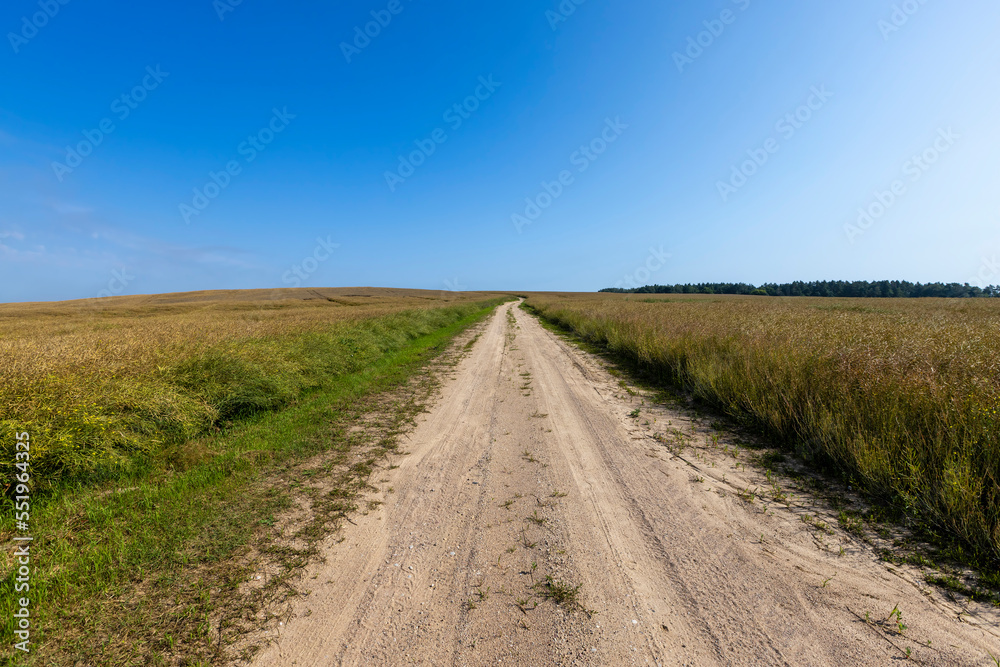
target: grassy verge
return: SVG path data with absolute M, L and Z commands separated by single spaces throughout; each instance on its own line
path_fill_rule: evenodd
M 978 567 L 987 586 L 1000 585 L 995 568 L 1000 559 L 1000 404 L 995 328 L 1000 319 L 995 305 L 905 301 L 876 307 L 862 300 L 815 303 L 809 299 L 763 303 L 749 299 L 727 298 L 643 302 L 611 297 L 532 295 L 526 305 L 536 314 L 638 368 L 651 382 L 677 387 L 762 434 L 815 466 L 837 472 L 881 507 L 890 508 L 948 548 L 949 556 Z
M 366 354 L 363 363 L 349 363 L 346 372 L 331 373 L 295 399 L 271 407 L 286 407 L 274 412 L 253 412 L 239 421 L 194 440 L 176 441 L 168 456 L 146 456 L 139 465 L 120 467 L 115 479 L 99 484 L 58 486 L 32 504 L 32 654 L 27 657 L 13 650 L 14 568 L 9 562 L 0 589 L 4 664 L 198 665 L 218 663 L 238 636 L 266 619 L 267 608 L 295 591 L 288 585 L 295 570 L 315 555 L 316 542 L 353 508 L 379 458 L 394 448 L 394 434 L 418 406 L 415 396 L 384 405 L 386 391 L 402 387 L 461 331 L 486 317 L 497 304 L 482 304 L 425 312 L 419 317 L 361 324 L 364 340 L 388 332 Z M 377 437 L 363 438 L 350 427 L 380 411 L 383 421 Z M 314 356 L 315 365 L 345 366 L 339 346 Z M 247 590 L 248 573 L 269 562 L 268 579 Z M 281 518 L 305 501 L 305 520 L 291 523 Z
M 168 464 L 187 441 L 253 414 L 283 408 L 300 397 L 361 368 L 415 338 L 447 324 L 476 306 L 470 305 L 418 309 L 386 308 L 370 313 L 335 307 L 312 307 L 305 316 L 292 310 L 225 307 L 177 313 L 116 312 L 113 322 L 121 325 L 119 336 L 108 332 L 104 318 L 74 314 L 53 322 L 39 317 L 37 331 L 8 340 L 0 326 L 0 349 L 11 356 L 0 359 L 0 472 L 5 478 L 15 474 L 14 433 L 27 431 L 32 435 L 31 462 L 34 493 L 51 491 L 67 484 L 94 484 Z M 44 333 L 62 341 L 53 345 Z

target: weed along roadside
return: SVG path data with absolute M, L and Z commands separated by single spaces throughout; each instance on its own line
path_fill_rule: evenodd
M 19 407 L 21 421 L 32 426 L 31 566 L 31 653 L 14 651 L 17 569 L 13 548 L 4 549 L 2 593 L 4 664 L 84 664 L 119 665 L 217 664 L 244 634 L 253 630 L 295 592 L 296 571 L 317 554 L 316 544 L 348 517 L 382 457 L 396 447 L 394 439 L 434 389 L 434 375 L 429 365 L 447 349 L 452 338 L 486 318 L 504 298 L 482 296 L 475 300 L 411 310 L 413 301 L 404 300 L 367 318 L 332 327 L 337 344 L 317 332 L 257 339 L 248 349 L 258 362 L 271 360 L 258 375 L 251 375 L 231 344 L 206 349 L 177 362 L 188 373 L 170 374 L 177 397 L 196 386 L 203 388 L 199 401 L 214 417 L 200 427 L 170 424 L 168 412 L 139 425 L 134 414 L 110 414 L 113 406 L 124 407 L 121 394 L 104 404 L 90 403 L 90 415 L 128 431 L 130 448 L 92 436 L 79 437 L 80 428 Z M 4 546 L 13 545 L 13 504 L 4 503 Z M 15 423 L 3 421 L 5 449 L 13 449 Z M 128 390 L 136 392 L 148 378 L 134 376 Z M 44 396 L 50 403 L 61 395 Z
M 633 366 L 654 383 L 674 386 L 794 453 L 812 467 L 835 472 L 878 507 L 919 528 L 952 560 L 975 567 L 984 586 L 1000 589 L 995 565 L 1000 561 L 1000 508 L 996 472 L 1000 467 L 995 372 L 987 361 L 996 358 L 995 309 L 989 301 L 956 307 L 942 300 L 837 300 L 759 300 L 755 297 L 675 296 L 636 300 L 627 295 L 554 295 L 531 295 L 524 306 L 550 323 L 570 331 Z M 936 317 L 933 337 L 927 323 Z

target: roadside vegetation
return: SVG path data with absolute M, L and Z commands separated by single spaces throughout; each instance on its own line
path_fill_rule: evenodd
M 290 579 L 316 552 L 316 544 L 357 506 L 374 470 L 395 447 L 395 434 L 420 407 L 420 391 L 406 388 L 458 333 L 484 318 L 503 300 L 488 294 L 451 295 L 399 290 L 344 296 L 344 290 L 281 290 L 278 294 L 226 293 L 122 299 L 112 305 L 77 303 L 0 306 L 0 398 L 4 477 L 11 479 L 15 430 L 31 432 L 32 655 L 12 651 L 16 561 L 12 558 L 13 516 L 9 481 L 5 490 L 1 539 L 5 546 L 0 584 L 1 664 L 208 665 L 222 660 L 231 644 L 272 617 L 270 609 L 295 592 Z M 248 590 L 257 570 L 267 575 Z
M 68 483 L 96 483 L 164 463 L 168 465 L 184 442 L 250 415 L 285 407 L 307 392 L 317 390 L 338 376 L 359 370 L 373 360 L 465 315 L 476 297 L 454 306 L 423 293 L 400 290 L 340 296 L 344 290 L 278 290 L 271 292 L 222 292 L 199 295 L 170 295 L 73 302 L 0 306 L 0 440 L 9 456 L 0 458 L 0 472 L 8 479 L 14 472 L 13 433 L 29 431 L 33 440 L 31 465 L 36 495 Z
M 953 553 L 994 573 L 1000 558 L 1000 335 L 1000 303 L 992 299 L 942 300 L 801 298 L 761 300 L 755 297 L 684 295 L 573 295 L 531 294 L 525 307 L 634 364 L 655 382 L 676 386 L 765 435 L 815 465 L 836 471 L 878 503 L 951 544 Z

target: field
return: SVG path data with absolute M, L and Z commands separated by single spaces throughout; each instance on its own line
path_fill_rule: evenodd
M 474 293 L 461 295 L 403 290 L 284 290 L 192 293 L 44 304 L 0 305 L 0 437 L 9 444 L 15 431 L 30 431 L 39 443 L 33 451 L 32 468 L 45 488 L 68 482 L 94 482 L 114 477 L 150 457 L 170 457 L 173 447 L 240 417 L 285 406 L 300 395 L 345 372 L 352 372 L 406 340 L 438 327 L 459 312 L 447 306 L 465 307 L 489 297 Z M 5 457 L 0 470 L 10 476 L 13 457 Z
M 250 603 L 235 583 L 261 558 L 288 573 L 308 558 L 327 526 L 339 520 L 371 469 L 366 462 L 391 446 L 391 439 L 364 441 L 352 430 L 359 421 L 378 419 L 382 433 L 391 433 L 419 407 L 416 397 L 406 397 L 386 411 L 377 396 L 407 383 L 456 333 L 485 316 L 500 302 L 496 294 L 357 289 L 212 292 L 43 304 L 0 305 L 0 409 L 4 476 L 13 482 L 15 433 L 30 432 L 31 554 L 32 656 L 49 664 L 74 664 L 80 657 L 103 664 L 169 664 L 169 656 L 207 656 L 218 650 L 206 633 L 208 620 L 261 608 L 285 590 L 276 576 L 270 594 Z M 296 502 L 286 488 L 274 488 L 273 475 L 312 477 L 298 467 L 315 456 L 327 456 L 328 491 L 335 497 L 310 500 L 314 519 L 298 531 L 294 548 L 275 538 L 273 518 Z M 15 584 L 13 484 L 7 484 L 0 541 L 6 544 L 0 592 L 4 664 L 13 664 Z M 358 455 L 365 459 L 357 467 L 347 466 Z
M 812 651 L 838 665 L 856 650 L 878 664 L 909 655 L 909 641 L 927 664 L 966 664 L 988 653 L 1000 606 L 1000 452 L 1000 303 L 993 299 L 859 299 L 738 296 L 531 293 L 519 307 L 505 294 L 355 288 L 192 293 L 44 304 L 0 304 L 0 468 L 9 481 L 1 510 L 0 664 L 208 666 L 242 657 L 253 664 L 315 664 L 329 655 L 342 664 L 400 664 L 416 655 L 425 661 L 486 664 L 517 654 L 530 664 L 556 664 L 574 653 L 607 665 L 634 659 L 637 642 L 647 647 L 650 660 L 673 654 L 695 664 L 729 664 L 734 649 L 798 665 Z M 16 606 L 15 509 L 16 433 L 30 432 L 31 657 L 13 651 Z M 787 468 L 769 469 L 748 439 L 824 483 L 834 474 L 863 496 L 866 514 L 831 502 Z M 916 542 L 930 539 L 941 562 L 894 560 L 890 578 L 876 555 L 901 545 L 879 531 L 892 522 Z M 552 332 L 570 330 L 604 354 L 596 357 Z M 771 631 L 779 614 L 788 625 L 775 649 Z M 953 603 L 981 625 L 947 616 Z M 644 633 L 643 643 L 617 633 L 620 626 Z M 634 608 L 620 602 L 626 590 L 641 598 Z M 905 607 L 908 623 L 883 621 Z
M 780 299 L 761 297 L 537 294 L 526 303 L 542 316 L 632 361 L 658 381 L 680 387 L 812 461 L 839 471 L 876 501 L 937 532 L 983 563 L 996 563 L 1000 554 L 1000 304 L 991 299 Z

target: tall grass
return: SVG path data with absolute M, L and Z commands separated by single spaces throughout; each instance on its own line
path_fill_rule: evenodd
M 14 473 L 14 432 L 29 431 L 33 443 L 31 464 L 36 493 L 67 483 L 91 483 L 128 473 L 155 460 L 169 459 L 178 445 L 239 418 L 285 406 L 341 374 L 354 372 L 383 354 L 462 316 L 487 295 L 440 298 L 437 293 L 373 291 L 344 298 L 339 290 L 280 290 L 277 294 L 217 293 L 122 299 L 105 302 L 77 302 L 0 306 L 0 471 L 7 479 Z
M 534 295 L 526 302 L 543 316 L 639 364 L 661 380 L 677 385 L 816 461 L 834 466 L 876 499 L 891 504 L 991 561 L 1000 562 L 1000 306 L 992 300 L 952 300 L 776 299 L 756 297 L 642 297 L 614 295 Z
M 284 580 L 317 553 L 316 546 L 366 482 L 371 469 L 346 464 L 353 449 L 373 457 L 395 444 L 355 437 L 353 427 L 379 410 L 379 394 L 404 385 L 462 329 L 485 317 L 503 299 L 489 294 L 450 295 L 422 292 L 375 293 L 363 302 L 324 289 L 336 302 L 302 290 L 282 295 L 277 303 L 244 294 L 218 295 L 172 303 L 122 300 L 100 313 L 79 304 L 0 306 L 3 427 L 31 432 L 32 499 L 31 656 L 14 650 L 17 566 L 11 546 L 11 503 L 0 503 L 2 553 L 0 560 L 0 664 L 78 665 L 203 664 L 220 659 L 229 643 L 251 626 L 270 598 L 242 590 L 250 569 L 264 562 Z M 275 542 L 274 516 L 307 500 L 311 518 L 289 538 Z M 324 476 L 330 495 L 304 493 L 315 476 Z M 330 456 L 322 466 L 306 470 L 302 465 L 319 453 Z M 402 420 L 420 406 L 390 403 Z M 266 482 L 280 475 L 281 485 Z

